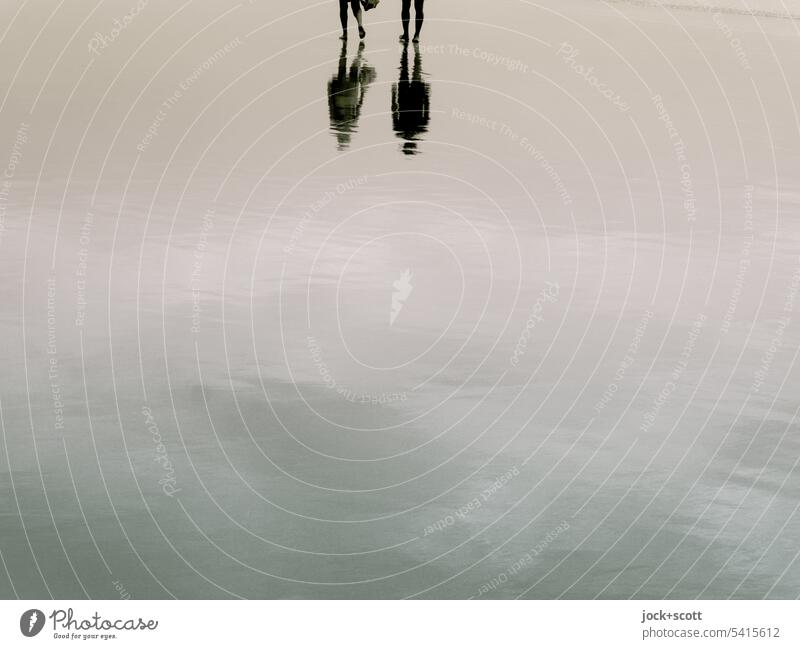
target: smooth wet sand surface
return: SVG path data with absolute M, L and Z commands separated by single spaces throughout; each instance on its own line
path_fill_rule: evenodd
M 112 38 L 132 3 L 115 0 L 92 9 L 66 3 L 52 15 L 17 1 L 0 11 L 10 25 L 0 43 L 0 164 L 7 184 L 0 186 L 0 433 L 0 596 L 115 599 L 120 583 L 132 598 L 663 598 L 796 598 L 800 592 L 798 493 L 800 215 L 797 24 L 787 19 L 594 1 L 430 2 L 421 46 L 402 52 L 398 11 L 388 1 L 366 16 L 368 35 L 360 54 L 354 28 L 342 54 L 335 3 L 244 3 L 147 4 Z

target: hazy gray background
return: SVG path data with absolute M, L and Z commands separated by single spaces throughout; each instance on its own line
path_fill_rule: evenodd
M 379 598 L 797 597 L 800 591 L 798 556 L 798 341 L 800 212 L 797 23 L 775 15 L 799 11 L 798 2 L 726 2 L 724 12 L 691 2 L 501 1 L 429 0 L 417 69 L 430 94 L 430 121 L 410 157 L 392 127 L 392 87 L 400 80 L 399 3 L 387 0 L 365 17 L 368 35 L 355 75 L 359 114 L 342 151 L 329 121 L 328 84 L 339 70 L 338 9 L 335 2 L 149 2 L 115 35 L 135 0 L 82 3 L 13 0 L 0 8 L 0 434 L 0 596 L 28 598 Z M 406 269 L 412 285 L 392 325 L 392 294 Z M 348 75 L 359 46 L 353 29 L 344 65 Z

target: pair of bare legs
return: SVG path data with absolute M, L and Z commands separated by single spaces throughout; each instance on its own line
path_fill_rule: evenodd
M 414 0 L 415 20 L 415 31 L 413 39 L 413 43 L 418 43 L 424 19 L 424 9 L 423 11 L 424 0 Z M 399 37 L 402 42 L 409 42 L 410 13 L 412 0 L 402 0 L 402 14 L 403 34 Z
M 362 21 L 362 8 L 359 0 L 339 0 L 340 14 L 340 20 L 342 28 L 342 35 L 340 38 L 343 40 L 347 40 L 348 36 L 348 6 L 349 4 L 358 24 L 359 35 L 361 39 L 364 39 L 366 34 Z

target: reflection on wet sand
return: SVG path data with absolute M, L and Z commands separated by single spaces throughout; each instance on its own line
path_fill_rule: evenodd
M 337 147 L 340 152 L 349 148 L 353 132 L 357 131 L 358 121 L 368 86 L 377 78 L 376 70 L 368 65 L 363 55 L 364 49 L 364 42 L 360 44 L 356 55 L 348 69 L 347 62 L 347 42 L 343 41 L 339 58 L 337 74 L 331 78 L 328 84 L 328 91 L 330 127 L 337 140 Z
M 406 42 L 401 56 L 400 75 L 398 82 L 392 86 L 392 113 L 393 127 L 397 136 L 403 139 L 402 151 L 407 155 L 414 155 L 418 153 L 417 143 L 427 131 L 430 120 L 430 85 L 423 80 L 422 59 L 418 44 L 414 44 L 414 58 L 413 69 L 409 77 L 409 61 L 408 46 Z

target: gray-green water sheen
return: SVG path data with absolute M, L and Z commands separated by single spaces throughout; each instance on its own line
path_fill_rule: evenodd
M 9 598 L 796 598 L 800 592 L 798 482 L 800 214 L 797 26 L 790 20 L 739 12 L 586 1 L 430 1 L 420 45 L 399 44 L 399 8 L 387 2 L 365 16 L 368 35 L 361 48 L 353 24 L 343 46 L 335 2 L 150 3 L 116 0 L 98 5 L 8 2 L 0 11 L 0 174 L 0 595 Z

